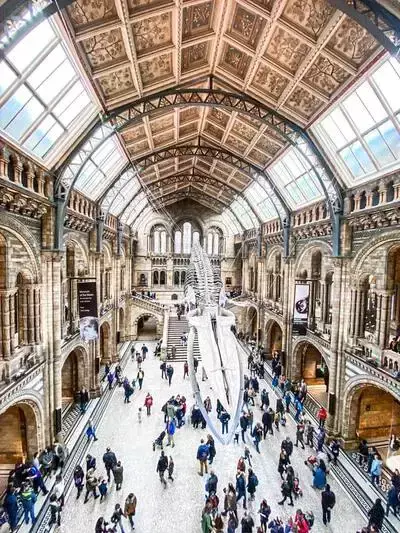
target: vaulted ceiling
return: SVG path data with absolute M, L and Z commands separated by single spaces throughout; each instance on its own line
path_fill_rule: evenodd
M 64 12 L 65 22 L 82 64 L 107 113 L 143 97 L 174 86 L 197 88 L 210 87 L 246 93 L 305 129 L 346 88 L 381 51 L 377 42 L 365 29 L 323 0 L 76 0 Z M 211 107 L 172 107 L 146 115 L 121 131 L 120 136 L 133 163 L 153 151 L 177 145 L 199 144 L 216 146 L 237 154 L 261 168 L 265 167 L 285 148 L 285 142 L 263 123 L 236 111 L 229 112 Z M 242 192 L 252 180 L 245 173 L 219 160 L 185 156 L 157 163 L 143 170 L 140 176 L 158 205 L 179 201 L 184 195 L 200 199 L 199 192 L 217 200 L 215 206 L 229 205 L 237 194 Z

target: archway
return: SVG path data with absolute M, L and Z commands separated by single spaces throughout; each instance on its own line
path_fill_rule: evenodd
M 280 325 L 275 321 L 271 321 L 267 326 L 266 330 L 265 341 L 265 348 L 269 357 L 271 357 L 274 352 L 282 350 L 282 330 Z
M 110 326 L 108 322 L 104 322 L 100 328 L 100 357 L 102 362 L 108 362 L 111 360 L 110 347 Z
M 258 341 L 258 313 L 257 308 L 251 306 L 247 308 L 247 317 L 246 321 L 247 327 L 247 333 L 253 341 Z
M 326 407 L 328 398 L 329 374 L 329 368 L 322 352 L 315 346 L 308 342 L 304 342 L 298 347 L 296 357 L 296 364 L 301 366 L 298 369 L 300 376 L 300 378 L 304 379 L 308 387 L 308 393 L 315 398 L 318 402 Z
M 32 457 L 34 453 L 40 449 L 40 444 L 38 434 L 38 425 L 35 413 L 32 407 L 27 403 L 19 403 L 10 407 L 0 415 L 1 436 L 0 441 L 0 495 L 4 491 L 7 485 L 9 471 L 15 467 L 15 464 L 24 463 L 27 459 Z
M 146 314 L 139 317 L 137 324 L 137 339 L 146 340 L 153 340 L 157 338 L 157 331 L 158 321 L 156 317 L 150 314 Z
M 120 338 L 124 336 L 125 332 L 125 325 L 124 321 L 125 317 L 124 309 L 122 308 L 123 307 L 119 308 L 119 328 Z
M 345 433 L 346 440 L 366 439 L 370 446 L 376 446 L 381 454 L 384 461 L 393 454 L 389 449 L 388 444 L 391 434 L 400 434 L 400 401 L 394 395 L 380 387 L 369 383 L 365 383 L 355 387 L 352 395 L 349 401 L 349 410 L 345 412 L 345 416 L 348 416 L 348 429 Z

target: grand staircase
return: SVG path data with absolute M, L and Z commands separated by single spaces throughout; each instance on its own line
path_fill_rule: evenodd
M 187 357 L 187 346 L 181 346 L 181 341 L 180 336 L 184 333 L 188 334 L 189 326 L 185 316 L 181 316 L 180 320 L 174 315 L 170 315 L 169 319 L 168 330 L 168 338 L 167 349 L 168 357 L 171 357 L 171 349 L 172 345 L 176 345 L 176 356 L 172 360 L 178 362 L 182 362 L 186 361 Z M 196 333 L 194 344 L 193 352 L 195 357 L 200 361 L 201 359 L 197 335 Z

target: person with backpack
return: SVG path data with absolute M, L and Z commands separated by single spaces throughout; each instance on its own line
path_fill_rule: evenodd
M 211 493 L 217 494 L 218 478 L 216 475 L 213 470 L 211 470 L 209 479 L 208 480 L 206 484 L 206 491 L 210 497 Z
M 241 521 L 242 531 L 242 533 L 252 533 L 253 531 L 254 526 L 255 526 L 253 518 L 245 511 L 244 515 Z
M 124 533 L 124 529 L 122 523 L 122 517 L 125 517 L 125 514 L 120 505 L 121 504 L 117 504 L 116 503 L 115 508 L 110 520 L 115 526 L 119 525 L 121 533 Z
M 197 451 L 197 460 L 199 461 L 200 465 L 200 470 L 199 475 L 203 476 L 204 472 L 208 474 L 208 463 L 209 451 L 209 447 L 205 444 L 203 439 L 201 439 L 201 443 Z
M 261 530 L 265 533 L 267 532 L 267 529 L 269 517 L 271 513 L 271 509 L 270 507 L 265 499 L 263 499 L 260 505 L 258 512 L 260 516 L 260 526 Z
M 35 523 L 35 516 L 34 507 L 37 500 L 37 497 L 33 489 L 31 488 L 30 483 L 23 483 L 19 494 L 21 501 L 24 513 L 24 519 L 26 524 L 29 524 L 29 518 L 31 519 L 32 525 Z
M 103 456 L 103 460 L 106 470 L 107 474 L 108 482 L 110 482 L 111 476 L 111 472 L 117 464 L 117 459 L 115 453 L 111 451 L 111 448 L 107 447 L 105 454 Z
M 323 516 L 323 522 L 326 526 L 331 520 L 331 512 L 336 502 L 336 498 L 334 492 L 330 490 L 330 485 L 326 484 L 325 490 L 321 493 L 321 500 Z
M 297 527 L 297 532 L 300 533 L 308 533 L 310 530 L 310 526 L 303 513 L 299 508 L 296 512 L 295 518 L 294 522 Z
M 258 479 L 256 475 L 251 468 L 249 468 L 248 473 L 248 477 L 247 490 L 250 495 L 250 500 L 254 500 L 255 496 L 256 488 L 258 484 Z

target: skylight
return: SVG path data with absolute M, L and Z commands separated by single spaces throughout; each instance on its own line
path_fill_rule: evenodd
M 46 160 L 53 149 L 72 135 L 79 128 L 84 126 L 87 121 L 95 113 L 95 107 L 80 79 L 79 74 L 72 62 L 67 49 L 49 20 L 44 20 L 11 48 L 0 63 L 0 129 L 23 147 L 38 157 Z
M 248 202 L 246 202 L 243 198 L 239 197 L 230 205 L 232 210 L 241 222 L 245 229 L 250 229 L 259 226 L 259 222 L 254 215 Z
M 352 185 L 356 181 L 365 178 L 371 178 L 381 171 L 393 170 L 399 167 L 400 153 L 400 66 L 395 58 L 386 58 L 383 63 L 349 94 L 342 99 L 325 117 L 318 122 L 314 128 L 316 134 L 331 155 L 341 175 L 344 175 L 348 185 Z
M 244 194 L 262 221 L 265 222 L 273 219 L 278 217 L 277 212 L 265 189 L 257 182 L 253 182 L 246 190 Z

